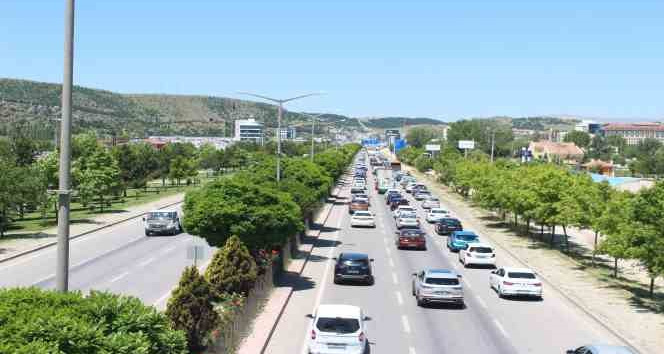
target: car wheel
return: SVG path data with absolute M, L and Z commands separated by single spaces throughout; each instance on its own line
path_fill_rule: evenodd
M 499 298 L 503 299 L 504 297 L 505 299 L 505 296 L 502 291 L 501 287 L 498 287 L 497 291 L 498 293 Z
M 334 284 L 340 284 L 340 279 L 339 279 L 335 277 L 333 280 Z
M 375 281 L 373 277 L 372 277 L 367 281 L 367 285 L 371 286 L 374 285 Z
M 145 236 L 149 236 L 152 234 L 150 232 L 146 230 L 145 232 Z
M 416 295 L 416 300 L 417 306 L 422 307 L 424 306 L 425 302 L 421 299 L 420 298 L 420 297 Z

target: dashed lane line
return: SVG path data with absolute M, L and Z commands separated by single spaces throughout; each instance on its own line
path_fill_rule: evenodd
M 395 294 L 396 294 L 397 302 L 399 306 L 402 306 L 404 302 L 403 303 L 403 298 L 400 292 L 398 291 L 396 291 Z
M 398 285 L 398 278 L 396 273 L 394 272 L 392 272 L 392 279 L 394 284 L 397 285 Z
M 123 278 L 129 274 L 129 273 L 130 272 L 126 271 L 121 274 L 113 278 L 109 281 L 109 283 L 113 283 Z
M 509 336 L 504 328 L 500 322 L 496 319 L 493 320 L 493 321 L 495 325 L 503 335 L 504 337 L 509 338 Z
M 409 347 L 409 354 L 416 354 L 415 348 L 413 347 Z
M 407 333 L 407 334 L 411 332 L 411 328 L 406 315 L 402 315 L 401 318 L 402 322 L 402 326 L 405 333 Z
M 484 301 L 477 295 L 476 296 L 476 300 L 480 305 L 482 307 L 486 310 L 488 310 L 488 307 Z
M 389 264 L 391 268 L 394 268 L 395 266 L 393 259 L 390 256 L 389 259 Z

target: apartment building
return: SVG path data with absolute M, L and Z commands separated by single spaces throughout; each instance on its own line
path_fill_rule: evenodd
M 613 123 L 605 124 L 602 128 L 604 135 L 608 137 L 617 135 L 623 137 L 626 141 L 628 145 L 636 145 L 641 141 L 648 138 L 656 139 L 664 143 L 664 124 L 647 122 L 648 123 Z
M 240 141 L 253 141 L 259 144 L 262 144 L 264 139 L 263 132 L 263 123 L 258 122 L 254 119 L 249 119 L 245 120 L 235 120 L 235 140 Z

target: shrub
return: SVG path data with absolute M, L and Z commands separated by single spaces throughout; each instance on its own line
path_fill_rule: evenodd
M 184 331 L 186 334 L 189 350 L 193 352 L 205 349 L 206 341 L 211 331 L 215 328 L 219 321 L 219 316 L 215 311 L 212 303 L 213 295 L 212 289 L 210 285 L 198 271 L 197 267 L 188 267 L 184 270 L 178 285 L 173 291 L 172 295 L 167 304 L 166 315 L 170 320 L 174 328 Z
M 249 252 L 246 247 L 237 236 L 231 236 L 223 247 L 215 253 L 211 262 L 206 271 L 205 276 L 214 289 L 218 297 L 223 297 L 224 294 L 241 294 L 246 296 L 254 284 L 257 278 L 257 267 L 254 259 Z

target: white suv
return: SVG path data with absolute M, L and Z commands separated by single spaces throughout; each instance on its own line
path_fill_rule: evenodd
M 339 353 L 348 354 L 363 354 L 367 352 L 369 346 L 366 334 L 366 328 L 365 321 L 369 319 L 358 306 L 347 305 L 328 305 L 320 305 L 315 313 L 307 316 L 312 319 L 309 330 L 308 339 L 308 354 L 335 354 Z
M 472 265 L 487 265 L 495 268 L 496 262 L 496 257 L 495 250 L 491 246 L 487 244 L 477 243 L 471 243 L 467 244 L 467 248 L 459 250 L 459 260 L 466 268 Z
M 145 231 L 145 235 L 148 236 L 152 234 L 166 234 L 175 235 L 181 232 L 182 229 L 177 211 L 169 210 L 155 210 L 147 213 L 143 218 Z

